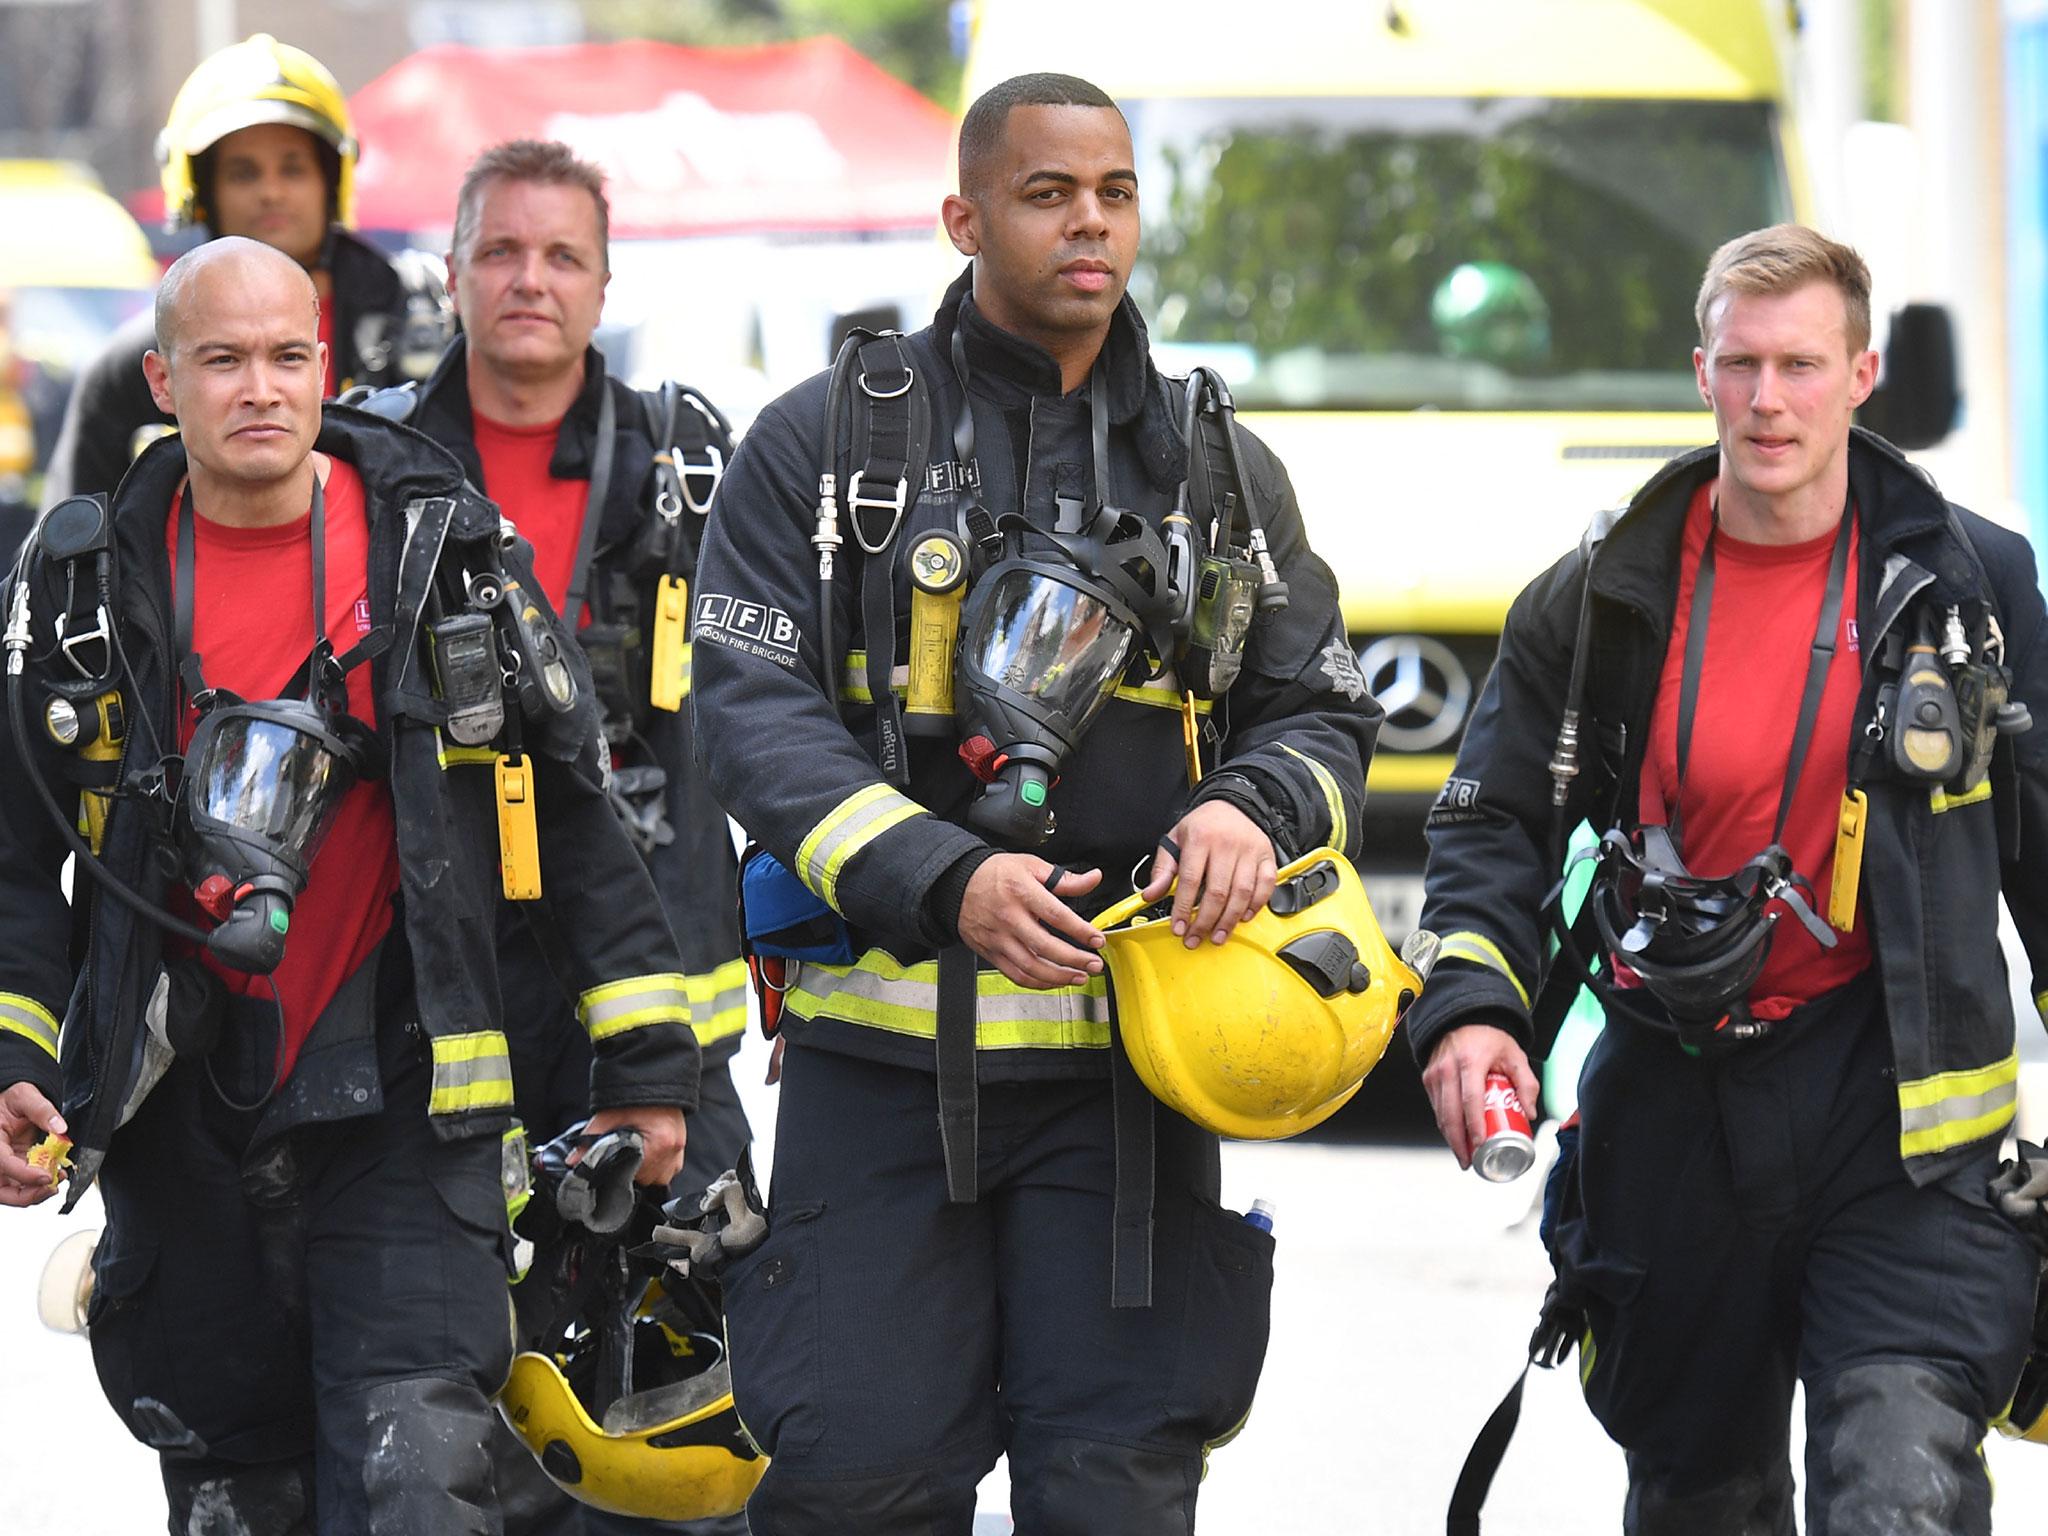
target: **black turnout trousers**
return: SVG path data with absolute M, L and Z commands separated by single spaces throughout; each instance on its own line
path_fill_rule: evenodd
M 378 1021 L 383 1107 L 372 1115 L 300 1127 L 244 1163 L 259 1114 L 229 1107 L 201 1059 L 180 1059 L 114 1140 L 101 1177 L 109 1225 L 97 1249 L 89 1335 L 104 1392 L 133 1434 L 160 1450 L 173 1536 L 398 1533 L 497 1533 L 499 1525 L 484 1441 L 496 1414 L 489 1401 L 509 1371 L 508 1230 L 498 1137 L 439 1142 L 426 1117 L 429 1053 L 407 1011 Z M 270 1058 L 267 1029 L 236 1006 L 211 1063 L 222 1089 L 245 1103 L 261 1093 Z
M 755 1536 L 857 1531 L 866 1536 L 965 1536 L 972 1526 L 976 1484 L 1006 1454 L 1018 1536 L 1191 1532 L 1205 1448 L 1235 1431 L 1249 1411 L 1267 1344 L 1274 1239 L 1219 1206 L 1217 1138 L 1158 1108 L 1152 1306 L 1137 1310 L 1110 1307 L 1114 1157 L 1110 1082 L 1103 1080 L 981 1084 L 978 1202 L 948 1202 L 933 1075 L 791 1043 L 784 1062 L 768 1240 L 729 1275 L 725 1305 L 739 1415 L 773 1460 L 747 1511 Z
M 1989 1420 L 2007 1405 L 2024 1359 L 2039 1265 L 2035 1251 L 1990 1208 L 1983 1189 L 1998 1160 L 1993 1147 L 1941 1181 L 1916 1189 L 1899 1163 L 1899 1100 L 1877 980 L 1869 974 L 1795 1012 L 1769 1039 L 1709 1059 L 1687 1056 L 1670 1036 L 1616 1018 L 1591 1053 L 1581 1079 L 1580 1210 L 1563 1221 L 1555 1239 L 1561 1279 L 1586 1306 L 1590 1328 L 1579 1357 L 1588 1403 L 1629 1460 L 1626 1530 L 1650 1536 L 1790 1536 L 1794 1528 L 1788 1426 L 1795 1382 L 1804 1383 L 1807 1405 L 1805 1529 L 1809 1536 L 1985 1536 L 1991 1495 L 1979 1450 Z

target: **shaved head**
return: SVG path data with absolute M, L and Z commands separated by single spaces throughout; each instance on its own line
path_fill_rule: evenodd
M 298 263 L 275 247 L 246 238 L 224 237 L 194 249 L 172 265 L 158 288 L 154 316 L 158 347 L 144 355 L 143 370 L 155 404 L 177 421 L 196 495 L 218 520 L 260 523 L 303 512 L 310 487 L 308 461 L 321 425 L 326 349 L 318 338 L 319 314 L 314 282 Z
M 163 276 L 155 296 L 154 325 L 157 351 L 167 357 L 174 354 L 193 316 L 226 287 L 229 291 L 242 290 L 270 305 L 295 305 L 302 294 L 305 310 L 317 332 L 318 296 L 311 278 L 299 264 L 274 247 L 247 237 L 225 236 L 196 247 L 175 261 Z

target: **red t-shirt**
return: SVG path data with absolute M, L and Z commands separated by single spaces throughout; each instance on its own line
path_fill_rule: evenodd
M 338 362 L 334 341 L 334 315 L 331 301 L 321 305 L 318 312 L 317 340 L 326 346 L 326 361 L 323 377 L 323 397 L 332 399 L 338 392 L 337 376 Z
M 1733 539 L 1724 528 L 1715 539 L 1715 579 L 1688 761 L 1679 797 L 1683 857 L 1690 872 L 1708 878 L 1728 875 L 1769 845 L 1779 805 L 1836 532 L 1795 545 L 1762 545 Z M 1814 911 L 1825 922 L 1861 667 L 1857 628 L 1857 546 L 1854 527 L 1834 655 L 1782 840 L 1796 870 L 1812 882 Z M 1696 573 L 1713 517 L 1713 481 L 1698 490 L 1687 514 L 1678 595 L 1642 777 L 1639 813 L 1644 822 L 1669 823 L 1677 778 L 1677 714 Z M 1767 961 L 1748 998 L 1759 1018 L 1775 1018 L 1858 975 L 1871 961 L 1868 924 L 1861 919 L 1827 951 L 1779 902 L 1780 917 Z
M 588 482 L 582 479 L 557 479 L 549 473 L 562 421 L 531 427 L 508 426 L 473 412 L 474 439 L 484 479 L 482 488 L 533 546 L 535 573 L 552 605 L 559 614 L 565 603 L 583 523 Z
M 308 884 L 294 906 L 283 960 L 269 980 L 227 968 L 204 957 L 234 993 L 268 1000 L 273 983 L 285 1017 L 279 1081 L 287 1075 L 319 1015 L 389 930 L 399 877 L 395 824 L 388 781 L 358 782 L 345 797 L 310 868 Z M 310 512 L 288 524 L 251 530 L 210 522 L 202 509 L 195 519 L 193 650 L 201 657 L 205 683 L 253 701 L 281 697 L 303 664 L 314 641 L 311 578 Z M 337 652 L 347 652 L 372 628 L 368 589 L 369 538 L 362 481 L 351 466 L 332 459 L 325 497 L 326 630 Z M 367 723 L 376 721 L 370 662 L 364 661 L 346 675 L 350 713 Z M 175 573 L 179 498 L 174 497 L 165 537 Z M 181 747 L 189 742 L 198 715 L 189 708 L 180 724 Z

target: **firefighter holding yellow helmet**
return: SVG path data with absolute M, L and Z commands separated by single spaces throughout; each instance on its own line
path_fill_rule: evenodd
M 332 395 L 357 384 L 381 387 L 426 375 L 453 330 L 441 274 L 432 259 L 411 251 L 394 260 L 351 232 L 358 147 L 345 97 L 333 75 L 309 54 L 260 33 L 202 61 L 180 88 L 157 144 L 168 227 L 255 238 L 292 256 L 312 276 L 321 301 L 321 338 L 330 348 L 325 393 Z M 48 469 L 46 504 L 73 494 L 113 490 L 140 445 L 168 423 L 150 398 L 140 359 L 154 341 L 146 313 L 118 331 L 79 379 Z

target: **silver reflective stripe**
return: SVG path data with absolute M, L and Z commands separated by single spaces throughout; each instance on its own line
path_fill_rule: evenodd
M 489 1030 L 433 1038 L 431 1045 L 433 1057 L 429 1109 L 430 1114 L 450 1114 L 479 1109 L 510 1107 L 514 1099 L 509 1044 L 501 1031 Z
M 626 979 L 585 992 L 579 1002 L 579 1014 L 590 1039 L 595 1043 L 632 1029 L 660 1023 L 689 1023 L 692 1016 L 686 978 L 674 972 Z
M 1988 1067 L 1972 1071 L 1959 1071 L 1899 1084 L 1902 1157 L 1925 1156 L 1981 1140 L 2002 1131 L 2015 1116 L 2018 1090 L 2018 1062 L 2016 1053 Z
M 58 1026 L 53 1016 L 32 999 L 18 994 L 0 993 L 0 1032 L 19 1034 L 40 1046 L 54 1059 L 58 1054 Z

